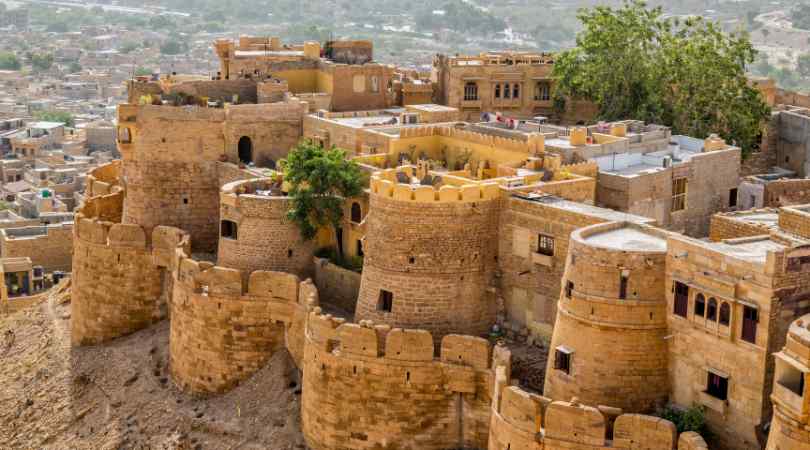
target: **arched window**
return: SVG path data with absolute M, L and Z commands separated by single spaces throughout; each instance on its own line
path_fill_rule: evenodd
M 717 303 L 716 299 L 712 297 L 708 300 L 707 314 L 706 316 L 707 320 L 715 321 L 717 318 Z
M 353 202 L 351 208 L 351 221 L 354 223 L 360 223 L 362 220 L 362 211 L 360 206 L 358 202 Z
M 705 313 L 705 308 L 706 304 L 704 294 L 698 294 L 695 299 L 694 314 L 697 316 L 704 317 Z
M 719 316 L 719 323 L 722 325 L 728 326 L 730 322 L 730 306 L 727 302 L 723 302 L 720 307 Z
M 478 100 L 478 88 L 477 83 L 473 82 L 466 82 L 464 90 L 464 101 L 473 101 Z
M 127 127 L 119 127 L 118 130 L 118 141 L 121 143 L 126 144 L 131 143 L 131 133 L 129 128 Z
M 246 136 L 244 136 L 239 139 L 238 144 L 238 153 L 239 161 L 245 164 L 248 164 L 253 162 L 252 142 L 250 138 Z

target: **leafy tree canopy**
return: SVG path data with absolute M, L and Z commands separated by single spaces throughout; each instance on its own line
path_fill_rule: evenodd
M 292 185 L 289 191 L 290 207 L 287 215 L 290 220 L 297 224 L 303 237 L 308 240 L 314 238 L 319 228 L 330 225 L 335 233 L 343 217 L 344 198 L 357 197 L 362 191 L 362 178 L 360 169 L 355 162 L 346 159 L 344 151 L 336 148 L 326 149 L 310 141 L 306 140 L 298 144 L 288 155 L 284 165 L 284 179 Z
M 62 111 L 42 111 L 34 114 L 34 117 L 38 120 L 42 121 L 55 122 L 60 122 L 64 124 L 69 127 L 75 127 L 75 120 L 72 114 Z
M 750 150 L 770 112 L 756 88 L 750 86 L 746 74 L 746 66 L 754 61 L 756 53 L 745 33 L 726 34 L 714 23 L 695 16 L 683 20 L 664 18 L 660 7 L 649 9 L 642 0 L 626 1 L 620 9 L 602 6 L 581 10 L 578 16 L 584 27 L 576 37 L 577 47 L 559 54 L 555 63 L 554 74 L 557 79 L 557 105 L 564 105 L 563 97 L 588 99 L 598 104 L 600 119 L 615 120 L 630 118 L 672 126 L 674 132 L 702 138 L 713 132 L 743 148 L 744 153 Z
M 18 70 L 21 68 L 21 64 L 19 60 L 15 54 L 10 52 L 0 52 L 0 70 Z
M 33 53 L 30 58 L 33 69 L 37 72 L 47 71 L 53 65 L 54 59 L 53 55 L 50 53 Z

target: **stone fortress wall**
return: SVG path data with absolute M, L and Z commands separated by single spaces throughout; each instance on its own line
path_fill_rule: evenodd
M 119 110 L 119 148 L 123 157 L 123 176 L 127 197 L 123 217 L 124 223 L 137 223 L 149 229 L 158 225 L 176 226 L 190 232 L 195 249 L 211 252 L 217 247 L 220 179 L 219 164 L 224 161 L 239 162 L 239 141 L 247 142 L 251 159 L 262 165 L 270 165 L 283 156 L 298 140 L 301 134 L 301 119 L 307 111 L 306 102 L 291 101 L 263 104 L 234 105 L 223 108 L 203 108 L 195 106 L 176 107 L 164 105 L 120 105 Z
M 175 252 L 170 328 L 170 371 L 175 384 L 194 393 L 207 394 L 228 391 L 263 367 L 275 352 L 286 347 L 299 364 L 303 356 L 303 331 L 307 308 L 318 304 L 317 291 L 310 280 L 301 282 L 296 275 L 282 272 L 254 271 L 245 276 L 238 270 L 198 261 L 188 257 L 184 249 L 180 248 Z
M 169 254 L 179 245 L 188 246 L 188 236 L 178 228 L 158 226 L 149 231 L 136 224 L 113 223 L 97 216 L 89 217 L 77 212 L 74 227 L 74 239 L 72 285 L 71 339 L 74 345 L 96 344 L 134 332 L 166 317 L 169 280 L 167 270 L 170 266 Z
M 496 235 L 500 199 L 497 183 L 484 183 L 479 185 L 443 186 L 439 189 L 429 186 L 415 187 L 395 182 L 396 170 L 387 170 L 371 177 L 369 213 L 365 220 L 366 236 L 364 243 L 365 258 L 356 315 L 357 320 L 369 319 L 399 327 L 417 327 L 429 330 L 437 341 L 445 334 L 458 333 L 477 335 L 486 332 L 495 319 L 495 303 L 490 287 L 492 273 L 496 263 L 497 243 L 492 237 Z
M 602 406 L 595 407 L 583 405 L 574 399 L 570 402 L 554 401 L 550 398 L 527 392 L 517 386 L 508 386 L 508 367 L 495 367 L 495 379 L 488 450 L 590 450 L 613 449 L 629 450 L 633 449 L 666 450 L 709 450 L 705 441 L 698 433 L 686 432 L 678 435 L 674 424 L 661 418 L 637 414 L 622 414 L 621 409 Z
M 555 400 L 566 400 L 576 397 L 587 404 L 616 406 L 630 412 L 650 412 L 666 404 L 668 391 L 667 352 L 667 312 L 665 295 L 666 233 L 656 228 L 625 222 L 611 222 L 591 226 L 572 232 L 570 241 L 546 376 L 544 394 Z M 566 354 L 568 368 L 559 367 L 560 353 Z
M 444 335 L 439 346 L 434 346 L 434 337 L 429 331 L 394 328 L 364 320 L 355 325 L 313 311 L 309 319 L 305 355 L 303 363 L 302 424 L 307 443 L 313 450 L 394 448 L 418 450 L 457 448 L 486 448 L 487 440 L 492 381 L 490 345 L 486 340 L 472 336 Z
M 256 270 L 270 270 L 286 272 L 306 277 L 312 274 L 313 258 L 316 242 L 303 240 L 297 225 L 286 218 L 289 207 L 289 200 L 281 190 L 282 180 L 280 174 L 274 178 L 254 179 L 229 183 L 223 186 L 220 197 L 220 219 L 231 223 L 222 225 L 218 246 L 218 265 L 240 270 L 246 273 Z M 225 231 L 226 226 L 234 227 Z M 226 231 L 230 231 L 229 235 L 225 236 Z

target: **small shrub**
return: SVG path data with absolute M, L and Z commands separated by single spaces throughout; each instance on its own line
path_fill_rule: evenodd
M 705 437 L 707 435 L 705 411 L 703 406 L 696 405 L 686 409 L 677 408 L 672 406 L 668 406 L 658 413 L 658 416 L 674 423 L 679 433 L 690 431 L 696 432 Z

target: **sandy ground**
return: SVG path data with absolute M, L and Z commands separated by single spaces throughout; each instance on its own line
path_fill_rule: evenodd
M 300 389 L 297 370 L 286 352 L 277 353 L 263 370 L 233 391 L 213 398 L 196 398 L 178 391 L 173 385 L 167 372 L 168 342 L 168 321 L 105 345 L 71 349 L 69 339 L 69 296 L 66 292 L 52 297 L 41 304 L 0 319 L 0 449 L 266 449 L 281 450 L 305 448 L 300 429 Z

